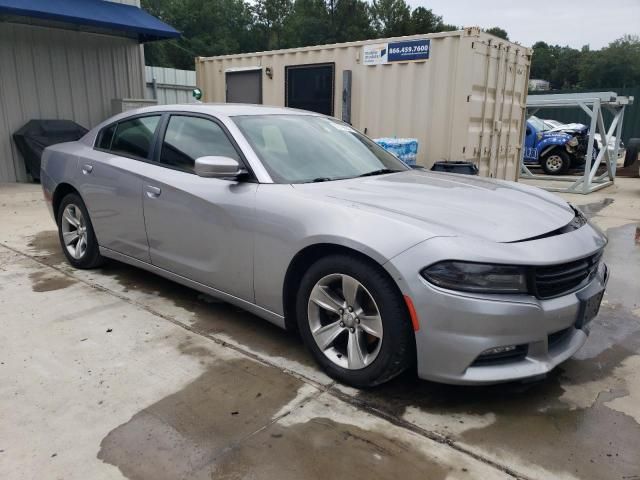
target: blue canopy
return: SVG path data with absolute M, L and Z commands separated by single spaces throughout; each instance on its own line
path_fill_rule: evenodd
M 129 36 L 137 37 L 140 42 L 144 42 L 179 37 L 180 33 L 172 27 L 138 7 L 101 0 L 0 0 L 0 15 L 7 15 L 59 22 L 96 29 L 104 30 Z

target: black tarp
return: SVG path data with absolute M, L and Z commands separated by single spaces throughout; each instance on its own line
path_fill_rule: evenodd
M 40 180 L 40 169 L 41 157 L 44 149 L 50 145 L 77 140 L 87 133 L 87 129 L 69 120 L 31 120 L 13 134 L 13 138 L 25 162 L 27 172 L 36 180 Z

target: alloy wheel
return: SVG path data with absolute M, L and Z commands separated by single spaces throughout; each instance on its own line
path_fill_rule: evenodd
M 64 210 L 61 220 L 61 226 L 63 242 L 68 253 L 74 258 L 78 260 L 84 256 L 87 250 L 88 243 L 86 222 L 81 210 L 76 204 L 68 204 Z
M 330 274 L 320 279 L 312 289 L 308 302 L 308 319 L 311 333 L 319 349 L 336 365 L 351 370 L 358 370 L 366 367 L 374 361 L 380 352 L 383 336 L 383 327 L 380 311 L 371 293 L 356 279 L 344 274 Z

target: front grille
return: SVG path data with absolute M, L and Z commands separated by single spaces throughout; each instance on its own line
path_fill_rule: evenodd
M 575 290 L 591 279 L 597 270 L 598 265 L 603 252 L 599 252 L 591 256 L 575 261 L 563 264 L 543 267 L 536 267 L 534 270 L 534 282 L 536 297 L 544 299 L 563 295 Z

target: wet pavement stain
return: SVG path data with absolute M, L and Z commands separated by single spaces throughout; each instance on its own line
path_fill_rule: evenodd
M 217 459 L 224 451 L 272 422 L 272 416 L 295 397 L 302 382 L 289 375 L 250 360 L 236 359 L 215 363 L 197 378 L 182 389 L 151 405 L 133 416 L 129 421 L 110 432 L 102 441 L 98 457 L 101 461 L 115 466 L 130 480 L 146 479 L 171 480 L 184 478 L 195 479 L 209 479 Z M 189 345 L 182 346 L 188 350 Z M 205 354 L 199 350 L 198 355 Z
M 272 357 L 283 357 L 307 366 L 315 365 L 296 333 L 286 331 L 244 310 L 149 272 L 118 262 L 110 261 L 100 269 L 100 273 L 116 280 L 126 293 L 136 291 L 166 299 L 193 315 L 193 323 L 188 324 L 198 333 L 211 334 L 225 334 L 252 351 Z
M 35 292 L 46 292 L 63 289 L 64 289 L 78 282 L 76 280 L 68 276 L 56 273 L 52 274 L 47 271 L 39 271 L 28 274 L 32 284 L 32 290 Z
M 606 198 L 598 202 L 595 202 L 582 205 L 578 205 L 579 210 L 582 211 L 587 218 L 590 218 L 596 215 L 605 208 L 615 202 L 613 198 Z
M 452 469 L 427 458 L 411 444 L 385 437 L 383 433 L 365 430 L 356 426 L 339 423 L 327 418 L 314 418 L 306 422 L 290 426 L 277 424 L 246 441 L 218 461 L 212 477 L 221 480 L 262 479 L 276 479 L 280 480 L 365 478 L 369 480 L 397 478 L 423 480 L 441 480 L 446 478 Z M 466 476 L 460 468 L 460 476 Z M 468 478 L 474 478 L 470 472 Z
M 606 233 L 609 241 L 603 259 L 610 269 L 611 273 L 607 289 L 607 298 L 609 302 L 623 305 L 633 310 L 640 306 L 640 245 L 636 241 L 637 232 L 640 227 L 637 223 L 631 223 L 620 227 L 608 229 Z
M 42 231 L 32 236 L 27 245 L 34 253 L 34 257 L 48 265 L 55 265 L 66 261 L 59 241 L 58 232 L 54 230 L 45 230 L 47 231 Z

